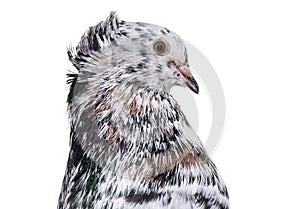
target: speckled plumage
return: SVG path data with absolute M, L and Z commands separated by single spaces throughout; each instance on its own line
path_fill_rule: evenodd
M 149 24 L 127 22 L 119 20 L 115 13 L 111 13 L 107 20 L 89 28 L 75 49 L 70 49 L 68 53 L 70 60 L 79 72 L 69 75 L 70 92 L 68 96 L 68 107 L 71 125 L 70 144 L 70 154 L 59 200 L 58 209 L 72 209 L 76 208 L 85 209 L 148 209 L 173 209 L 177 208 L 190 209 L 229 209 L 227 190 L 216 168 L 208 156 L 200 140 L 187 121 L 179 105 L 169 93 L 170 88 L 175 85 L 186 86 L 198 93 L 198 87 L 188 68 L 188 61 L 185 46 L 179 36 L 165 28 Z M 153 48 L 153 44 L 162 41 L 168 49 L 165 54 L 159 54 Z

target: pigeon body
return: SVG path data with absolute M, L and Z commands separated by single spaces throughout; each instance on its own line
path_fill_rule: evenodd
M 68 96 L 68 108 L 71 126 L 69 158 L 57 209 L 149 209 L 153 208 L 158 209 L 229 209 L 227 189 L 215 166 L 208 156 L 200 140 L 187 121 L 179 105 L 170 94 L 170 88 L 175 85 L 186 86 L 198 94 L 198 86 L 189 69 L 186 49 L 182 40 L 178 35 L 168 29 L 150 24 L 121 21 L 113 11 L 106 20 L 88 29 L 75 49 L 71 48 L 68 52 L 70 60 L 77 69 L 77 73 L 69 74 L 70 92 Z

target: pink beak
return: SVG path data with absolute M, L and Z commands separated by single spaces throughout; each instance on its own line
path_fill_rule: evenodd
M 199 90 L 199 87 L 196 81 L 192 75 L 190 70 L 186 65 L 182 65 L 180 66 L 176 66 L 176 67 L 180 73 L 184 76 L 185 80 L 185 81 L 187 85 L 191 90 L 197 94 L 198 94 Z

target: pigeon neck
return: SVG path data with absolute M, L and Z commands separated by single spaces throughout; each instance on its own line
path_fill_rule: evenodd
M 177 141 L 178 143 L 191 144 L 190 140 L 184 137 L 184 132 L 189 131 L 193 132 L 184 115 L 180 107 L 173 97 L 168 92 L 160 91 L 155 91 L 142 89 L 136 90 L 129 89 L 122 91 L 117 91 L 112 93 L 110 125 L 112 126 L 115 133 L 110 135 L 118 136 L 120 141 L 126 141 L 127 144 L 133 144 L 141 146 L 154 152 L 159 152 L 169 148 L 173 142 Z M 149 143 L 155 144 L 155 140 L 159 142 L 151 148 L 149 148 Z
M 148 89 L 138 89 L 134 86 L 126 88 L 110 88 L 99 93 L 90 104 L 82 104 L 75 100 L 75 103 L 69 108 L 76 137 L 85 151 L 97 161 L 108 156 L 112 157 L 120 153 L 127 153 L 151 155 L 158 155 L 170 152 L 174 154 L 182 153 L 194 149 L 200 152 L 203 148 L 201 143 L 197 136 L 188 123 L 180 107 L 173 97 L 167 92 Z M 81 106 L 74 106 L 78 103 Z
M 122 157 L 119 165 L 112 166 L 121 173 L 125 172 L 133 178 L 136 175 L 145 178 L 159 174 L 171 169 L 179 162 L 186 166 L 195 165 L 199 166 L 201 164 L 200 159 L 200 155 L 202 160 L 206 161 L 205 152 L 201 142 L 188 123 L 180 107 L 173 97 L 169 93 L 165 92 L 149 91 L 141 90 L 139 91 L 129 91 L 132 93 L 124 95 L 124 92 L 113 92 L 110 120 L 106 126 L 102 126 L 101 133 L 104 133 L 104 139 L 114 145 L 115 151 L 120 152 Z M 136 165 L 144 165 L 140 168 L 136 169 Z

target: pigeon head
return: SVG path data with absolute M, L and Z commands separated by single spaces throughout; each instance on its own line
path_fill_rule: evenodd
M 109 83 L 116 86 L 121 85 L 127 87 L 131 86 L 138 89 L 142 88 L 146 90 L 161 91 L 169 92 L 171 87 L 177 85 L 190 88 L 193 92 L 198 93 L 198 85 L 191 73 L 188 62 L 186 48 L 182 39 L 176 34 L 166 28 L 146 23 L 121 21 L 113 11 L 106 20 L 89 29 L 82 37 L 74 53 L 69 53 L 70 59 L 80 72 L 91 71 L 92 68 L 95 74 L 104 79 Z

